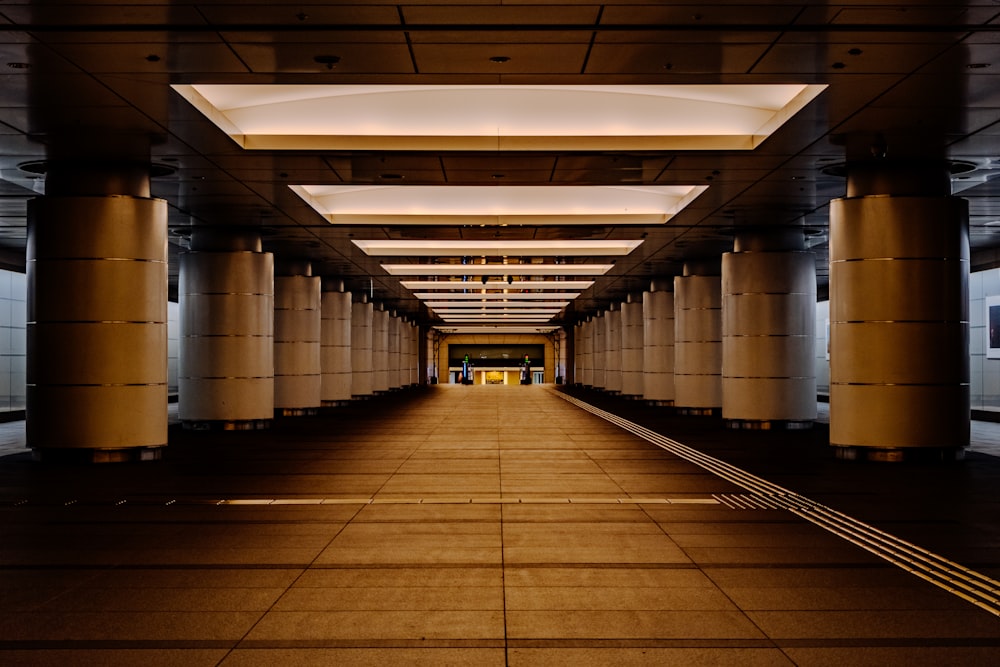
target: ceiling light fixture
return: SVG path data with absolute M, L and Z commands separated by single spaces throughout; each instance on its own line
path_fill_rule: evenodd
M 370 256 L 478 256 L 482 257 L 521 256 L 624 256 L 629 254 L 644 242 L 640 240 L 513 240 L 491 241 L 442 240 L 352 240 L 353 244 Z
M 274 150 L 458 150 L 575 151 L 752 150 L 826 88 L 822 85 L 788 84 L 582 85 L 511 85 L 301 84 L 179 84 L 172 87 L 244 148 Z M 331 56 L 319 55 L 317 61 L 332 67 Z
M 562 291 L 567 290 L 585 290 L 594 284 L 594 280 L 514 280 L 511 284 L 489 281 L 485 289 L 546 290 Z M 470 291 L 484 289 L 476 284 L 458 280 L 446 280 L 422 281 L 401 281 L 400 285 L 406 289 L 413 290 L 448 290 L 453 292 L 457 290 Z
M 510 309 L 527 308 L 555 308 L 557 310 L 569 305 L 570 301 L 496 301 L 476 302 L 462 301 L 436 300 L 434 301 L 424 301 L 425 305 L 436 310 L 440 309 L 469 308 L 474 307 L 482 309 L 499 309 L 506 308 Z
M 291 189 L 329 222 L 338 225 L 453 225 L 539 226 L 544 225 L 657 225 L 666 223 L 708 188 L 704 185 L 606 186 L 555 185 L 551 186 L 475 186 L 435 185 L 413 186 L 376 185 L 291 185 Z
M 432 292 L 418 292 L 413 295 L 417 299 L 430 301 L 435 299 L 439 302 L 486 301 L 533 301 L 556 300 L 572 300 L 580 295 L 575 292 L 539 292 L 535 293 L 513 292 L 500 293 L 496 292 L 482 292 L 478 290 L 472 293 Z
M 597 276 L 605 274 L 613 268 L 614 264 L 520 264 L 516 265 L 490 264 L 465 265 L 459 264 L 382 264 L 381 268 L 391 275 L 404 276 L 461 276 L 465 275 L 484 276 L 501 276 L 513 273 L 520 275 L 575 276 Z M 512 286 L 515 281 L 511 281 L 507 286 Z

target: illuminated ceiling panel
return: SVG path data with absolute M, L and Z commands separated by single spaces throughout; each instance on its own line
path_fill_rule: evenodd
M 457 323 L 501 323 L 505 322 L 520 323 L 545 323 L 551 320 L 553 316 L 539 315 L 541 316 L 525 315 L 490 315 L 486 316 L 466 315 L 443 316 L 440 317 L 444 322 Z
M 559 314 L 560 308 L 524 308 L 502 309 L 490 308 L 485 310 L 481 310 L 477 308 L 434 308 L 433 311 L 442 317 L 450 317 L 456 315 L 480 315 L 493 317 L 511 315 L 546 315 L 551 316 Z
M 508 150 L 512 151 L 595 150 L 752 150 L 824 89 L 821 85 L 785 84 L 707 85 L 372 85 L 195 84 L 172 87 L 244 149 L 293 150 Z
M 658 225 L 666 223 L 705 190 L 706 186 L 681 185 L 605 186 L 554 185 L 548 186 L 444 185 L 383 186 L 368 185 L 291 185 L 291 189 L 333 225 L 479 225 L 524 226 L 569 225 Z M 606 254 L 628 254 L 627 245 L 623 245 Z M 540 254 L 557 254 L 558 242 L 553 242 L 549 252 Z M 490 242 L 462 242 L 486 248 Z M 611 250 L 612 244 L 626 244 L 630 242 L 604 242 Z M 489 254 L 504 254 L 494 249 Z M 488 254 L 469 252 L 463 254 Z
M 568 276 L 591 276 L 602 275 L 613 268 L 613 264 L 471 264 L 467 265 L 457 264 L 381 264 L 382 269 L 391 275 L 408 276 L 459 276 L 463 275 L 478 276 L 527 275 Z M 470 286 L 475 287 L 474 281 Z
M 515 292 L 505 293 L 472 291 L 455 293 L 447 292 L 414 292 L 414 297 L 421 300 L 434 300 L 438 303 L 473 301 L 537 301 L 553 299 L 566 299 L 565 304 L 579 296 L 578 292 L 547 292 L 529 293 Z
M 591 280 L 514 280 L 510 282 L 499 280 L 488 281 L 485 285 L 474 281 L 449 280 L 445 279 L 436 281 L 400 281 L 401 287 L 411 290 L 449 290 L 453 292 L 457 290 L 467 291 L 476 290 L 476 294 L 482 289 L 503 290 L 552 290 L 556 291 L 573 290 L 583 290 L 592 286 L 595 282 Z
M 556 308 L 557 310 L 569 305 L 570 301 L 497 301 L 493 300 L 484 302 L 457 300 L 455 301 L 424 301 L 425 305 L 436 310 L 475 309 L 483 310 L 488 309 L 519 309 L 542 308 Z
M 512 240 L 490 241 L 442 240 L 352 240 L 353 244 L 370 256 L 489 256 L 494 257 L 513 256 L 626 256 L 644 242 L 640 240 Z M 456 187 L 449 187 L 449 197 L 456 192 Z M 493 192 L 498 188 L 490 188 Z
M 433 328 L 443 333 L 454 334 L 546 334 L 556 330 L 560 327 L 556 325 L 522 326 L 514 325 L 499 325 L 482 324 L 473 326 L 435 325 Z

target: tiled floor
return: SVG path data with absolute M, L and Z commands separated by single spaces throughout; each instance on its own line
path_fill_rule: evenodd
M 736 509 L 722 500 L 747 491 L 569 403 L 546 386 L 438 386 L 365 401 L 324 417 L 283 420 L 268 432 L 214 433 L 172 431 L 167 459 L 157 463 L 80 467 L 41 466 L 22 453 L 0 458 L 0 665 L 13 665 L 693 665 L 988 665 L 1000 653 L 1000 618 L 910 574 L 785 509 Z M 974 450 L 966 462 L 947 466 L 877 466 L 837 463 L 822 444 L 826 431 L 779 433 L 726 431 L 712 418 L 690 418 L 577 390 L 577 396 L 929 548 L 995 578 L 1000 572 L 1000 459 Z

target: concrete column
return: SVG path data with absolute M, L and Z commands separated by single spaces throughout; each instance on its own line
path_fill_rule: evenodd
M 589 348 L 587 341 L 587 321 L 581 321 L 573 329 L 573 335 L 575 339 L 573 350 L 574 377 L 578 385 L 585 387 L 590 379 L 590 372 L 587 366 L 588 362 L 587 355 Z
M 260 233 L 252 230 L 198 229 L 192 233 L 190 250 L 180 256 L 179 298 L 181 327 L 178 384 L 179 397 L 178 414 L 185 428 L 220 428 L 228 430 L 242 430 L 268 427 L 274 415 L 274 273 L 273 254 L 262 252 Z
M 831 201 L 830 257 L 831 331 L 830 440 L 842 457 L 896 461 L 911 456 L 955 457 L 968 445 L 970 424 L 968 275 L 969 271 L 968 211 L 967 201 L 950 196 L 950 180 L 946 161 L 884 160 L 848 164 L 847 197 Z
M 809 428 L 816 417 L 816 384 L 814 363 L 816 290 L 815 257 L 806 248 L 802 229 L 748 231 L 737 236 L 733 252 L 724 254 L 722 259 L 723 337 L 722 416 L 731 428 Z
M 709 414 L 720 409 L 722 404 L 721 378 L 722 370 L 721 293 L 721 281 L 718 262 L 688 263 L 684 265 L 683 275 L 674 278 L 675 314 L 675 366 L 674 370 L 675 406 L 684 414 Z
M 274 359 L 275 375 L 275 412 L 285 416 L 315 414 L 321 405 L 321 367 L 320 363 L 321 337 L 321 278 L 313 275 L 310 262 L 288 262 L 279 264 L 275 281 Z
M 607 331 L 605 317 L 603 313 L 594 317 L 591 323 L 592 327 L 592 352 L 591 357 L 592 379 L 592 386 L 599 389 L 605 389 L 605 383 L 606 345 L 605 342 Z
M 398 389 L 403 385 L 400 379 L 401 373 L 401 345 L 400 330 L 401 320 L 395 313 L 391 313 L 387 321 L 387 343 L 388 371 L 387 375 L 388 385 L 390 389 Z
M 410 374 L 410 385 L 414 387 L 419 386 L 427 378 L 421 379 L 421 369 L 422 365 L 420 356 L 421 344 L 421 330 L 416 321 L 409 322 L 411 351 Z
M 46 176 L 46 196 L 28 202 L 27 275 L 27 443 L 39 458 L 69 457 L 96 462 L 158 458 L 167 441 L 167 202 L 149 197 L 149 164 L 52 163 Z
M 606 313 L 605 318 L 605 380 L 604 387 L 606 391 L 617 394 L 622 392 L 622 322 L 620 304 L 613 304 Z
M 373 389 L 375 393 L 383 393 L 389 390 L 388 373 L 388 327 L 389 313 L 381 306 L 374 311 L 372 328 L 373 334 Z
M 643 294 L 644 351 L 643 364 L 643 396 L 645 400 L 660 405 L 674 405 L 674 336 L 674 294 L 667 290 L 673 287 L 665 281 L 653 281 L 651 289 Z
M 326 282 L 322 296 L 321 349 L 321 398 L 323 406 L 335 406 L 351 401 L 353 376 L 351 364 L 351 336 L 352 312 L 351 293 L 344 291 L 343 281 L 335 280 Z
M 373 365 L 373 305 L 363 296 L 361 301 L 352 303 L 351 342 L 352 384 L 351 389 L 352 397 L 357 398 L 369 397 L 374 394 L 373 383 L 374 374 Z
M 557 333 L 558 354 L 556 371 L 554 377 L 554 382 L 558 384 L 564 384 L 568 383 L 567 375 L 569 371 L 568 364 L 568 341 L 569 337 L 566 329 L 560 329 Z
M 405 387 L 412 387 L 418 384 L 417 368 L 419 363 L 418 356 L 418 348 L 417 329 L 414 323 L 407 318 L 403 318 L 401 344 L 403 347 L 403 378 Z
M 574 370 L 573 374 L 574 384 L 583 384 L 584 366 L 584 341 L 584 322 L 579 322 L 574 325 L 573 332 L 574 342 L 572 359 Z
M 621 306 L 622 336 L 622 394 L 631 398 L 642 398 L 644 393 L 643 372 L 644 343 L 643 304 L 639 301 L 634 302 L 630 299 Z

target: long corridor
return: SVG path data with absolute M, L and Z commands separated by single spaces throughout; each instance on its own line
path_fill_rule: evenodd
M 754 493 L 580 407 L 553 386 L 441 385 L 401 392 L 344 407 L 327 416 L 280 420 L 269 432 L 171 432 L 172 444 L 162 462 L 83 467 L 40 466 L 24 454 L 0 459 L 0 665 L 516 665 L 990 665 L 1000 650 L 1000 617 L 869 552 L 779 504 L 760 503 Z M 690 431 L 664 433 L 686 445 L 714 442 L 720 459 L 742 447 L 733 462 L 823 502 L 843 500 L 845 511 L 875 504 L 866 520 L 895 522 L 928 549 L 947 550 L 986 578 L 1000 573 L 995 498 L 975 494 L 1000 478 L 995 457 L 984 456 L 949 469 L 872 467 L 816 459 L 821 433 L 772 434 L 727 432 L 695 419 Z M 939 478 L 936 504 L 891 499 L 892 478 Z M 966 497 L 949 500 L 949 479 L 959 479 Z M 887 501 L 874 494 L 880 469 L 886 475 Z

